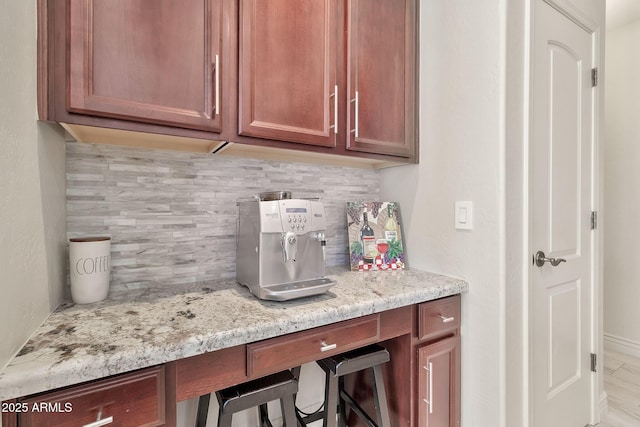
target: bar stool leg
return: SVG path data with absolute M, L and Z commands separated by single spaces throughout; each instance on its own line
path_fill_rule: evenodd
M 293 396 L 287 396 L 280 399 L 284 427 L 297 427 L 297 420 L 296 416 L 295 405 Z
M 373 387 L 376 392 L 374 395 L 374 401 L 378 418 L 378 427 L 389 427 L 391 426 L 389 413 L 381 365 L 372 366 Z
M 295 380 L 299 382 L 301 370 L 301 366 L 298 366 L 291 369 L 290 370 L 295 379 Z M 294 399 L 294 405 L 297 398 L 297 393 L 293 395 Z
M 346 404 L 341 392 L 344 388 L 344 377 L 339 377 L 338 388 L 339 389 L 338 393 L 339 397 L 338 404 L 338 427 L 346 427 L 347 423 L 346 412 Z
M 323 419 L 323 427 L 336 427 L 336 421 L 338 397 L 338 377 L 331 372 L 327 372 L 325 378 L 325 405 Z
M 196 422 L 196 427 L 206 427 L 208 412 L 210 401 L 210 394 L 206 394 L 199 397 Z
M 220 408 L 219 413 L 217 426 L 220 427 L 231 427 L 232 423 L 232 413 L 227 413 L 223 411 L 223 408 Z
M 269 418 L 267 404 L 260 404 L 259 407 L 259 425 L 262 427 L 272 427 L 272 425 Z

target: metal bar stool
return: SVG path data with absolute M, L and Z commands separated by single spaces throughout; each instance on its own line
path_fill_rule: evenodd
M 259 407 L 260 426 L 272 427 L 267 411 L 267 403 L 274 400 L 280 400 L 284 425 L 290 427 L 296 427 L 296 421 L 294 397 L 298 390 L 298 382 L 291 372 L 287 370 L 218 391 L 216 395 L 219 405 L 218 427 L 231 427 L 232 417 L 234 413 L 254 407 Z M 210 398 L 210 393 L 199 397 L 196 427 L 206 427 Z
M 375 344 L 320 360 L 316 363 L 325 371 L 325 388 L 324 411 L 307 417 L 298 416 L 303 425 L 322 418 L 324 427 L 336 427 L 336 416 L 339 410 L 339 427 L 346 427 L 346 404 L 370 427 L 390 427 L 390 419 L 382 371 L 382 365 L 390 360 L 389 352 L 382 346 Z M 377 419 L 377 423 L 354 401 L 353 397 L 345 391 L 344 386 L 343 376 L 352 373 L 360 371 L 370 368 L 372 375 L 372 388 Z

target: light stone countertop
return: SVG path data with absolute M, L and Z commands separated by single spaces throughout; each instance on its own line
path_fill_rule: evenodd
M 107 299 L 99 303 L 83 305 L 64 304 L 48 317 L 21 350 L 0 374 L 0 401 L 41 392 L 159 364 L 216 350 L 256 341 L 469 291 L 468 284 L 463 280 L 411 269 L 397 271 L 351 272 L 345 267 L 327 268 L 327 275 L 338 283 L 325 294 L 284 302 L 263 301 L 256 298 L 245 288 L 233 280 L 210 281 L 187 285 L 155 286 L 143 289 L 112 291 Z

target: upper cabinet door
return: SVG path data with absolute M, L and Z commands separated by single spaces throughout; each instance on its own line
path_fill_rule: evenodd
M 211 131 L 221 131 L 221 105 L 223 101 L 220 95 L 221 75 L 221 0 L 153 0 L 70 0 L 69 66 L 67 108 L 70 112 Z
M 414 157 L 416 142 L 415 119 L 415 78 L 416 0 L 348 0 L 347 11 L 347 35 L 348 39 L 347 66 L 347 124 L 347 149 L 351 150 L 406 157 Z
M 240 0 L 239 50 L 239 134 L 249 136 L 330 147 L 335 146 L 337 113 L 336 48 L 336 15 L 335 0 L 308 0 L 302 1 L 280 0 Z

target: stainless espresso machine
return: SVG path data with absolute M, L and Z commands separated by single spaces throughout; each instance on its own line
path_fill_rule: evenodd
M 323 293 L 336 283 L 332 280 L 325 277 L 325 237 L 326 221 L 324 207 L 320 201 L 308 199 L 291 199 L 290 192 L 267 192 L 253 199 L 238 202 L 239 212 L 237 242 L 237 281 L 248 287 L 252 293 L 260 299 L 281 301 Z

